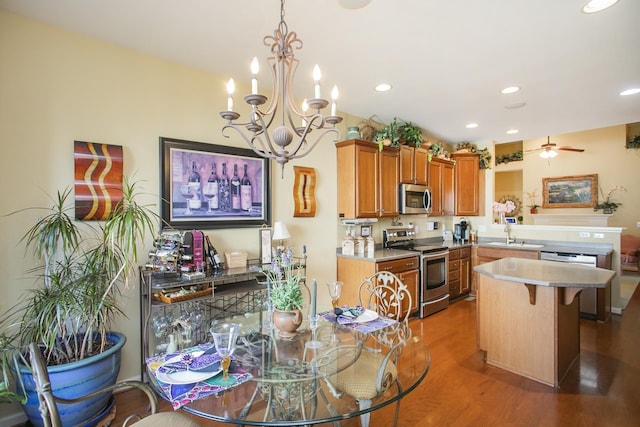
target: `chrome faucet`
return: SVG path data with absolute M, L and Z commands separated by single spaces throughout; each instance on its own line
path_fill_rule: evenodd
M 510 230 L 511 232 L 510 224 L 509 222 L 505 222 L 505 226 L 504 231 L 506 234 L 506 244 L 508 245 L 515 242 L 515 237 L 513 240 L 510 236 Z

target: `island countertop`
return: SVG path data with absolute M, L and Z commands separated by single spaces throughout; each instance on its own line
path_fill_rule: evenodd
M 504 258 L 495 261 L 475 266 L 475 271 L 495 279 L 527 284 L 552 287 L 600 288 L 604 288 L 615 275 L 614 271 L 587 266 L 549 261 L 514 258 Z

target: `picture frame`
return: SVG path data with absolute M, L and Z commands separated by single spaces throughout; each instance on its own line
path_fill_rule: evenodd
M 259 229 L 259 242 L 260 254 L 259 258 L 260 260 L 260 264 L 270 264 L 272 261 L 272 229 L 268 227 L 263 227 Z
M 169 138 L 160 136 L 160 151 L 161 215 L 163 222 L 177 229 L 203 229 L 257 227 L 271 223 L 271 178 L 270 161 L 247 149 Z M 209 181 L 215 173 L 218 178 L 217 185 Z M 228 178 L 228 184 L 221 184 L 223 174 Z M 199 183 L 194 175 L 190 177 L 194 173 L 199 175 Z
M 593 208 L 597 202 L 598 174 L 590 174 L 588 175 L 582 175 L 546 178 L 542 178 L 543 198 L 542 208 Z
M 314 168 L 306 167 L 294 166 L 294 171 L 295 177 L 293 190 L 294 202 L 294 217 L 314 217 L 316 212 L 315 186 L 316 184 L 316 174 Z

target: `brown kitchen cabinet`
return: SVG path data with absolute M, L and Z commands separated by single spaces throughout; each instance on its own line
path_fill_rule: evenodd
M 336 143 L 337 151 L 338 213 L 340 218 L 361 218 L 394 217 L 399 215 L 398 195 L 399 179 L 399 148 L 385 147 L 380 151 L 377 144 L 368 141 L 358 140 L 349 140 Z
M 454 187 L 455 203 L 454 210 L 456 216 L 478 216 L 483 214 L 484 182 L 484 172 L 479 169 L 479 154 L 473 153 L 454 153 L 450 156 L 455 162 L 455 172 Z
M 402 183 L 428 185 L 428 150 L 423 148 L 406 145 L 401 145 L 399 153 L 400 159 L 400 182 Z
M 454 214 L 454 165 L 451 161 L 437 158 L 433 158 L 428 164 L 429 174 L 429 183 L 432 193 L 432 216 L 449 216 Z
M 449 257 L 448 276 L 450 300 L 453 300 L 470 293 L 470 276 L 471 248 L 469 247 L 465 247 L 461 248 L 449 248 Z
M 419 304 L 419 257 L 414 255 L 403 258 L 377 262 L 373 259 L 366 259 L 351 257 L 338 256 L 337 261 L 337 280 L 342 281 L 344 283 L 340 300 L 340 304 L 355 305 L 359 302 L 357 293 L 360 283 L 366 278 L 380 271 L 388 271 L 397 275 L 407 287 L 411 296 L 411 304 L 410 311 L 411 315 L 415 314 L 418 310 Z M 403 312 L 409 308 L 403 307 Z

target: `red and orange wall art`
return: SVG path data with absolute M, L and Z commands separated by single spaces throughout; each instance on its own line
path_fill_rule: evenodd
M 122 197 L 123 159 L 123 151 L 122 146 L 80 141 L 74 141 L 75 191 L 75 215 L 77 220 L 105 220 L 115 207 Z

